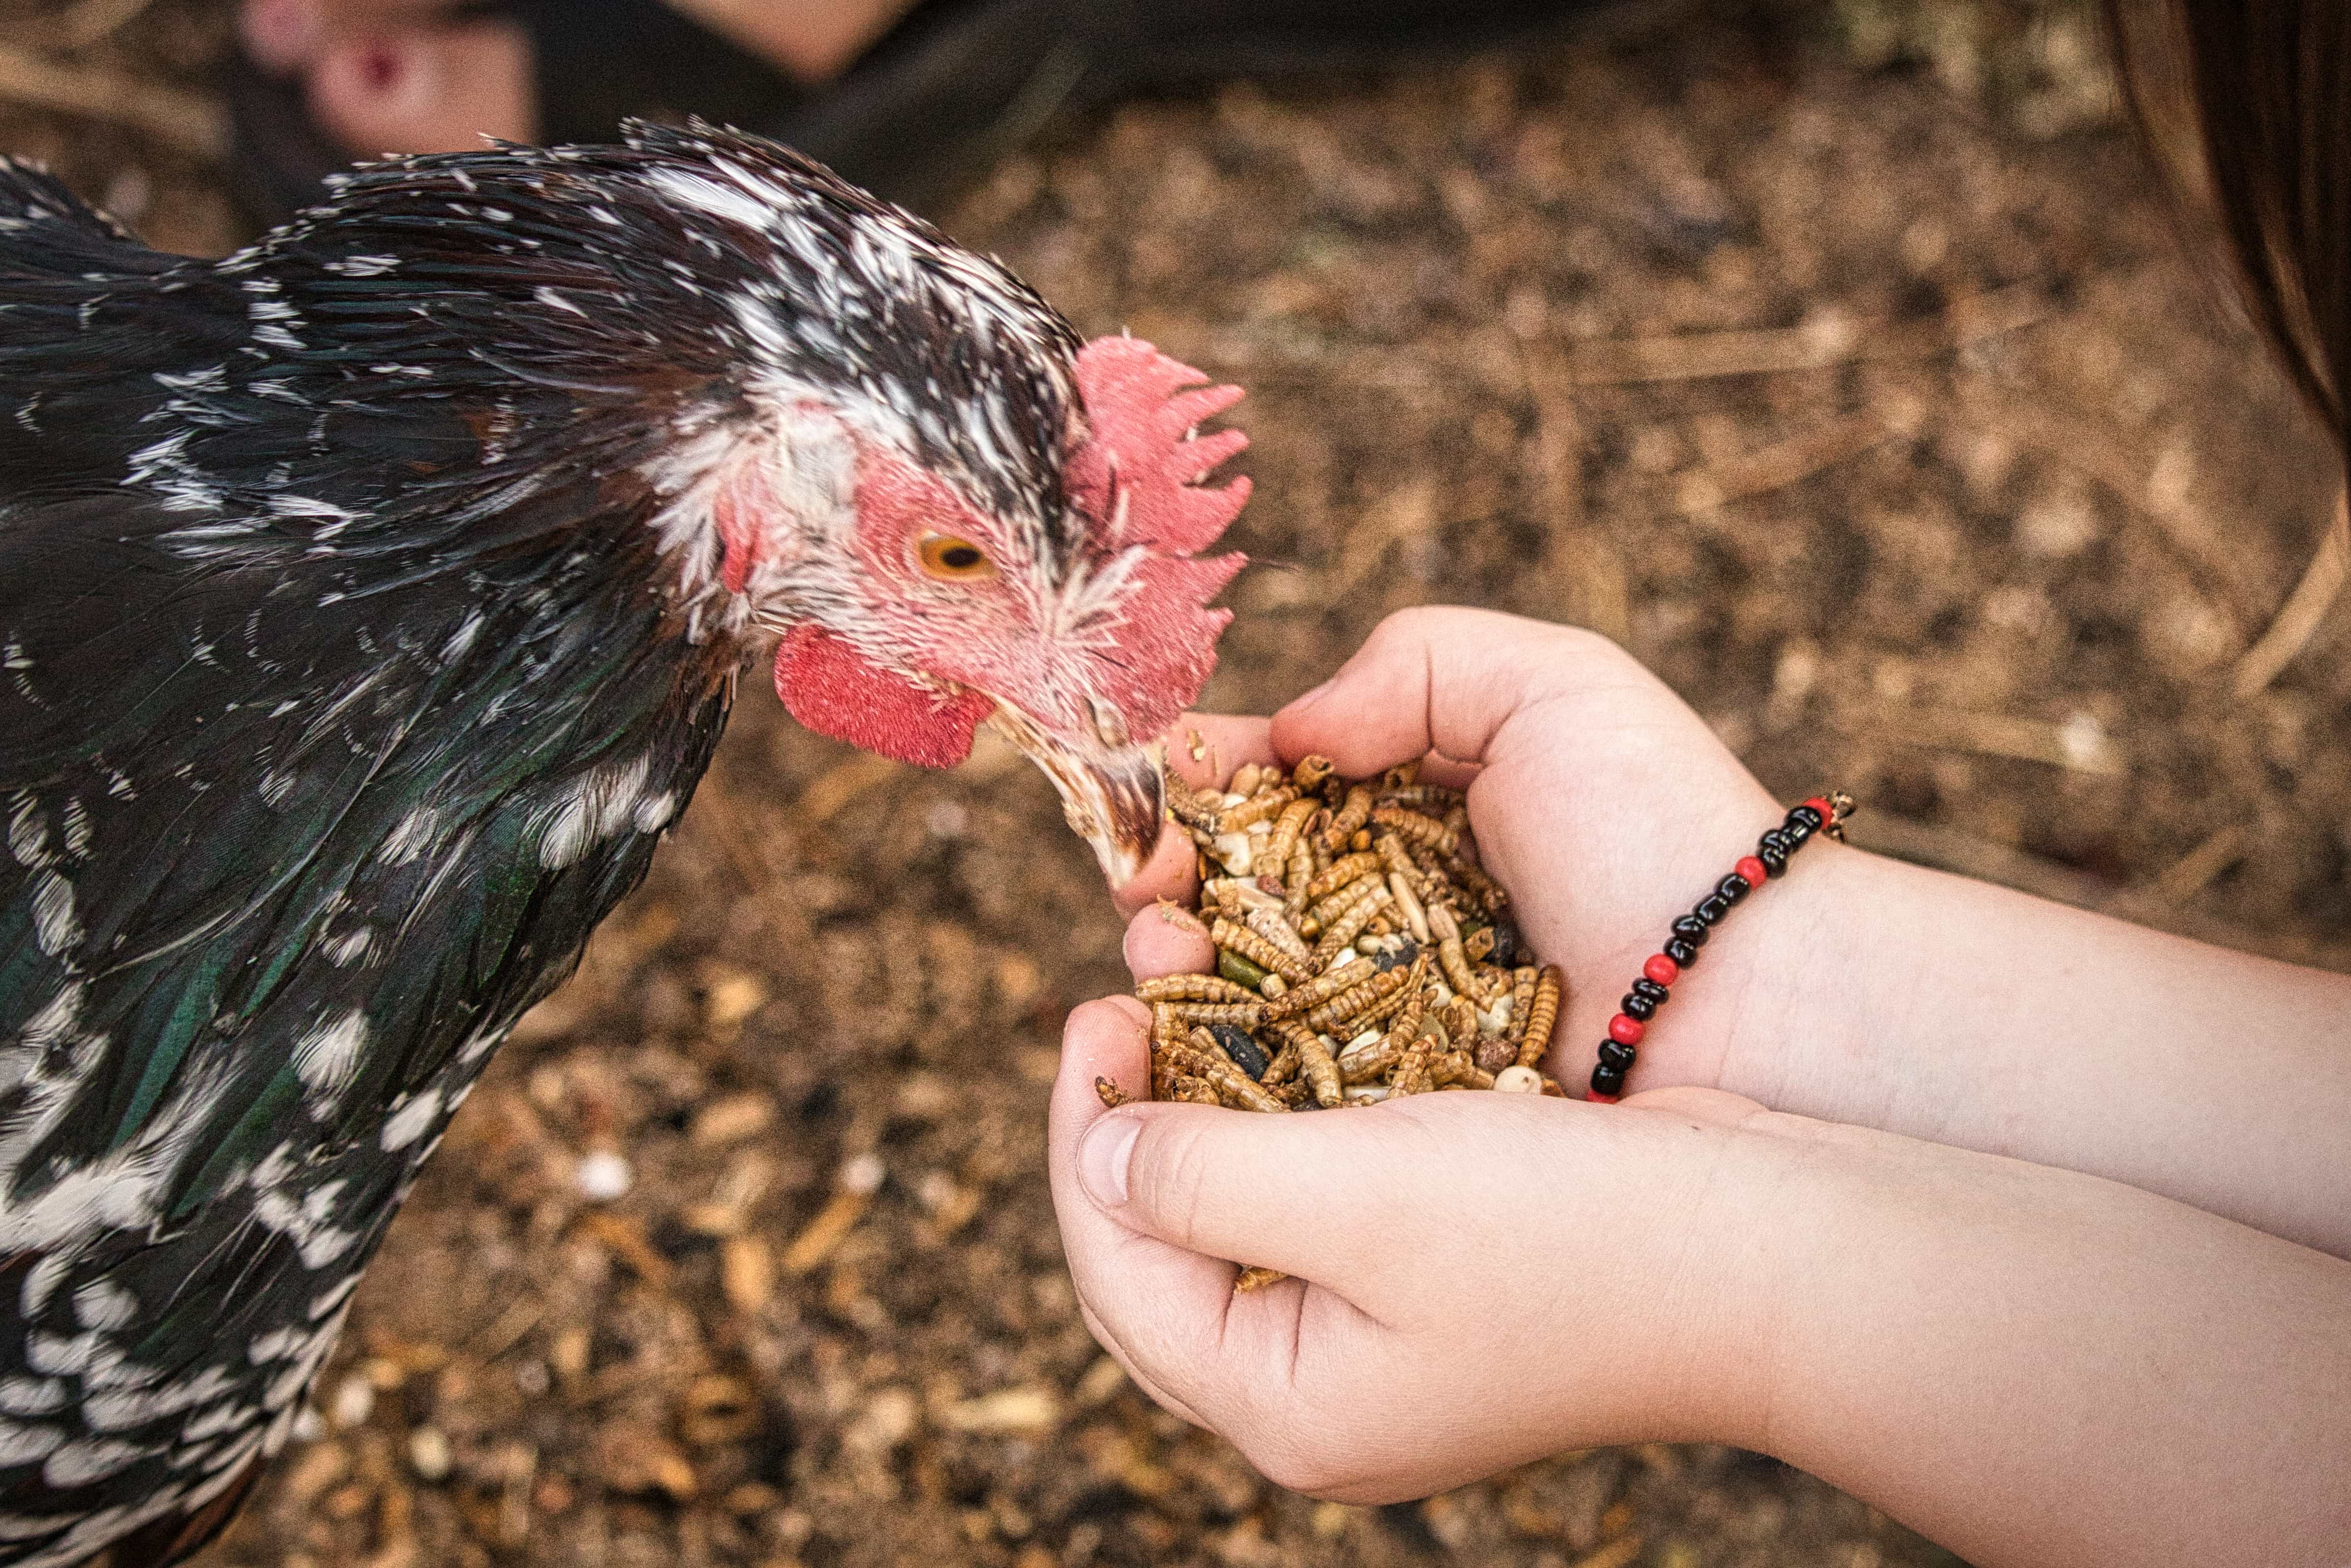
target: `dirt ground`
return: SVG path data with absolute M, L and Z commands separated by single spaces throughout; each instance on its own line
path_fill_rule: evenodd
M 1260 710 L 1323 676 L 1387 610 L 1427 601 L 1477 603 L 1600 626 L 1660 670 L 1783 797 L 1840 780 L 1867 802 L 1861 838 L 1897 852 L 2292 957 L 2346 963 L 2351 811 L 2351 625 L 2325 610 L 2329 564 L 2289 609 L 2335 499 L 2321 444 L 2183 248 L 2145 166 L 2102 105 L 2086 31 L 1959 5 L 1846 4 L 1641 16 L 1507 55 L 1339 82 L 1225 90 L 1123 107 L 1058 127 L 950 214 L 957 235 L 1002 255 L 1091 333 L 1125 328 L 1247 387 L 1257 497 L 1234 536 L 1262 564 L 1240 579 L 1210 706 Z M 599 936 L 580 979 L 530 1019 L 465 1110 L 367 1281 L 312 1424 L 214 1557 L 234 1565 L 1013 1564 L 1492 1564 L 1499 1568 L 1873 1568 L 1951 1560 L 1865 1506 L 1771 1460 L 1727 1449 L 1654 1447 L 1567 1456 L 1416 1505 L 1358 1510 L 1280 1493 L 1224 1446 L 1150 1407 L 1089 1342 L 1060 1261 L 1040 1156 L 1061 1014 L 1123 980 L 1111 908 L 1041 778 L 995 747 L 942 775 L 877 762 L 792 728 L 754 682 L 717 765 L 649 883 Z M 0 147 L 41 156 L 167 246 L 216 251 L 236 238 L 213 153 L 219 9 L 184 0 L 8 0 Z

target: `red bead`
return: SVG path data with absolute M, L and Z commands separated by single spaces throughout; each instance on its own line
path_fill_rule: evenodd
M 1644 965 L 1642 973 L 1646 978 L 1659 986 L 1669 987 L 1675 983 L 1679 974 L 1679 967 L 1671 957 L 1660 953 L 1650 956 Z
M 1762 886 L 1768 874 L 1764 863 L 1757 857 L 1750 855 L 1740 859 L 1733 868 L 1736 873 L 1748 882 L 1751 887 L 1759 888 Z
M 1624 1045 L 1636 1045 L 1645 1034 L 1645 1024 L 1620 1012 L 1610 1019 L 1607 1031 L 1611 1039 Z
M 1802 803 L 1811 808 L 1819 813 L 1823 828 L 1834 821 L 1834 811 L 1828 800 L 1823 797 L 1813 797 Z
M 1586 1098 L 1589 1103 L 1610 1104 L 1617 1103 L 1622 1096 L 1587 1090 Z

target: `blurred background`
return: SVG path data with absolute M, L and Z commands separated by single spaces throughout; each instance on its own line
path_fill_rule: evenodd
M 1257 497 L 1233 537 L 1252 556 L 1208 706 L 1261 711 L 1323 677 L 1389 609 L 1468 602 L 1598 626 L 1663 673 L 1782 797 L 1840 781 L 1867 803 L 1856 836 L 1888 852 L 2289 958 L 2343 966 L 2351 899 L 2351 628 L 2329 610 L 2345 557 L 2324 549 L 2337 477 L 2125 133 L 2086 6 L 1948 0 L 1635 7 L 1541 46 L 1390 73 L 1135 101 L 1056 123 L 942 216 L 958 238 L 1002 256 L 1091 334 L 1126 329 L 1243 385 Z M 373 1270 L 306 1430 L 211 1560 L 257 1568 L 693 1565 L 1491 1564 L 1511 1568 L 1879 1568 L 1953 1561 L 1858 1503 L 1765 1458 L 1659 1446 L 1567 1456 L 1414 1506 L 1350 1509 L 1279 1492 L 1219 1442 L 1155 1411 L 1090 1343 L 1061 1268 L 1041 1167 L 1045 1096 L 1065 1008 L 1121 985 L 1117 921 L 1042 779 L 1000 748 L 932 776 L 795 730 L 754 682 L 715 769 L 648 885 L 600 934 L 580 978 L 529 1019 L 461 1115 Z M 0 0 L 0 149 L 41 159 L 161 246 L 216 254 L 244 238 L 223 191 L 225 5 L 193 0 Z

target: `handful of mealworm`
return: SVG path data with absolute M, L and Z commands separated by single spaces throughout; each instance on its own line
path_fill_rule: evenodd
M 1170 811 L 1198 846 L 1201 917 L 1217 950 L 1216 972 L 1166 976 L 1141 983 L 1135 995 L 1151 1007 L 1151 1096 L 1270 1113 L 1369 1104 L 1422 1092 L 1477 1089 L 1564 1095 L 1540 1069 L 1564 995 L 1559 969 L 1535 964 L 1510 916 L 1508 894 L 1478 864 L 1461 791 L 1419 781 L 1412 763 L 1364 781 L 1338 779 L 1328 759 L 1310 755 L 1290 770 L 1245 765 L 1228 791 L 1192 791 L 1171 774 L 1166 780 Z M 1270 1270 L 1244 1270 L 1238 1288 L 1246 1291 L 1280 1277 Z M 1127 1098 L 1116 1084 L 1097 1079 L 1096 1091 L 1110 1105 Z

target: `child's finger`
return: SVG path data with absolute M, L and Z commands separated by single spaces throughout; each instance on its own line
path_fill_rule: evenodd
M 1138 912 L 1130 922 L 1123 941 L 1124 959 L 1137 982 L 1166 975 L 1213 972 L 1217 960 L 1206 926 L 1192 913 L 1174 903 L 1162 903 Z
M 1260 716 L 1185 714 L 1173 725 L 1165 740 L 1168 767 L 1193 789 L 1225 788 L 1238 768 L 1249 763 L 1269 764 L 1277 761 L 1270 737 L 1270 720 Z
M 1194 789 L 1222 788 L 1238 768 L 1249 762 L 1268 763 L 1275 760 L 1270 742 L 1269 721 L 1258 716 L 1187 714 L 1179 718 L 1164 738 L 1168 769 Z M 1129 917 L 1162 898 L 1188 902 L 1194 889 L 1196 863 L 1195 847 L 1187 832 L 1172 822 L 1165 827 L 1152 858 L 1136 876 L 1113 891 L 1113 904 Z
M 1090 1304 L 1081 1298 L 1079 1307 L 1081 1322 L 1097 1343 L 1117 1363 L 1127 1376 L 1145 1396 L 1168 1412 L 1196 1426 L 1206 1427 L 1207 1424 L 1189 1406 L 1168 1392 L 1145 1372 L 1137 1367 L 1118 1340 Z
M 1576 653 L 1607 647 L 1589 634 L 1489 612 L 1447 607 L 1420 607 L 1388 616 L 1332 680 L 1285 706 L 1270 721 L 1274 743 L 1285 756 L 1321 751 L 1346 775 L 1364 775 L 1434 751 L 1463 762 L 1484 761 L 1494 736 L 1513 714 L 1543 693 L 1562 688 Z

